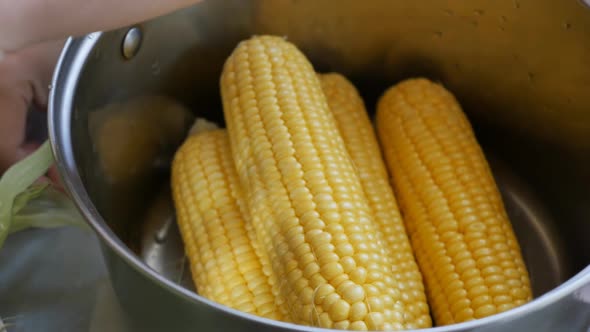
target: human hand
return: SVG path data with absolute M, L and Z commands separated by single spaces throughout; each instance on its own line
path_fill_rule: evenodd
M 0 63 L 0 175 L 12 165 L 28 155 L 38 147 L 42 142 L 32 140 L 30 137 L 26 137 L 26 123 L 28 110 L 32 107 L 42 111 L 46 110 L 51 76 L 60 51 L 63 45 L 63 41 L 53 41 L 37 44 L 14 52 L 6 53 Z M 57 175 L 54 168 L 47 174 L 50 179 L 57 183 Z

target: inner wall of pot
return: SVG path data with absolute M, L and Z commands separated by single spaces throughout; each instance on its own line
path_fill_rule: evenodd
M 239 41 L 252 35 L 266 33 L 284 36 L 301 48 L 319 72 L 336 71 L 347 76 L 359 89 L 371 114 L 383 90 L 404 78 L 423 76 L 441 82 L 455 94 L 472 122 L 479 140 L 494 169 L 503 174 L 507 173 L 508 189 L 525 188 L 525 204 L 513 214 L 526 214 L 530 224 L 539 228 L 545 243 L 555 251 L 556 266 L 543 271 L 542 262 L 547 253 L 534 247 L 524 248 L 530 261 L 537 260 L 532 279 L 539 279 L 558 270 L 555 278 L 536 291 L 537 296 L 571 277 L 590 263 L 590 224 L 586 221 L 590 215 L 590 96 L 587 92 L 590 81 L 590 11 L 578 0 L 442 1 L 419 2 L 378 0 L 367 3 L 355 1 L 300 1 L 290 0 L 236 1 L 205 1 L 193 7 L 138 26 L 142 37 L 138 52 L 130 58 L 123 56 L 122 49 L 128 28 L 103 34 L 87 61 L 76 95 L 73 126 L 74 150 L 84 183 L 99 212 L 119 237 L 139 256 L 144 250 L 145 225 L 154 215 L 153 208 L 162 203 L 161 220 L 170 219 L 170 206 L 158 200 L 162 193 L 168 198 L 170 160 L 195 116 L 205 117 L 224 126 L 219 93 L 219 77 L 225 60 Z M 130 116 L 118 119 L 129 104 L 123 104 L 136 99 Z M 167 105 L 165 97 L 178 101 L 181 107 Z M 531 232 L 526 228 L 518 233 L 520 241 Z

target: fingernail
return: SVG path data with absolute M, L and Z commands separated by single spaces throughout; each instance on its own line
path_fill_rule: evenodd
M 52 181 L 48 178 L 44 176 L 42 176 L 36 180 L 35 183 L 36 185 L 47 184 L 52 184 Z
M 54 188 L 65 193 L 66 192 L 62 182 L 59 174 L 55 165 L 52 165 L 48 171 L 47 176 L 51 181 L 54 185 Z

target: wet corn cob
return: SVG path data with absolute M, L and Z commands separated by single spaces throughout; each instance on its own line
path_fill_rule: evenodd
M 177 220 L 190 264 L 195 285 L 199 294 L 214 301 L 242 311 L 277 320 L 288 320 L 286 305 L 278 293 L 278 285 L 271 268 L 269 259 L 260 248 L 250 221 L 238 183 L 238 178 L 233 165 L 226 131 L 219 129 L 200 130 L 198 125 L 197 130 L 189 136 L 176 153 L 172 167 L 172 185 L 174 202 L 177 213 Z
M 423 79 L 409 79 L 389 89 L 377 103 L 377 131 L 392 178 L 393 183 L 417 259 L 425 280 L 430 307 L 433 312 L 436 325 L 446 325 L 486 317 L 523 304 L 531 299 L 531 292 L 529 278 L 520 250 L 494 179 L 469 122 L 455 98 L 442 86 Z
M 376 226 L 358 176 L 331 114 L 314 69 L 305 57 L 295 46 L 281 38 L 272 36 L 258 36 L 240 43 L 224 65 L 221 82 L 222 100 L 234 161 L 258 237 L 272 262 L 273 269 L 280 280 L 281 292 L 287 300 L 292 318 L 296 323 L 341 329 L 403 329 L 411 323 L 403 300 L 404 290 L 397 284 L 381 242 L 376 239 Z
M 371 212 L 378 227 L 380 237 L 384 239 L 385 246 L 394 274 L 396 283 L 403 289 L 402 300 L 406 309 L 406 315 L 411 318 L 406 320 L 415 322 L 411 328 L 429 328 L 432 324 L 421 274 L 418 267 L 401 217 L 393 190 L 390 185 L 388 172 L 385 165 L 373 126 L 370 120 L 363 101 L 353 84 L 340 74 L 335 73 L 319 74 L 320 81 L 329 106 L 353 163 L 359 176 L 365 194 L 368 199 Z

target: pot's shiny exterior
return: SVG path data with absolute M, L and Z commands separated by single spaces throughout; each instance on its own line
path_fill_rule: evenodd
M 346 74 L 358 85 L 371 108 L 379 94 L 392 82 L 412 75 L 425 75 L 441 81 L 456 93 L 474 124 L 484 149 L 502 160 L 535 192 L 554 221 L 554 236 L 563 242 L 563 284 L 539 296 L 532 302 L 514 310 L 478 321 L 430 329 L 437 331 L 589 331 L 590 325 L 590 226 L 590 77 L 590 10 L 579 0 L 443 1 L 418 2 L 414 1 L 301 1 L 289 0 L 239 1 L 212 1 L 136 26 L 132 50 L 123 45 L 128 29 L 93 34 L 69 40 L 56 69 L 50 98 L 49 133 L 61 176 L 67 189 L 102 241 L 105 256 L 113 282 L 123 305 L 140 331 L 308 331 L 312 328 L 261 319 L 212 303 L 149 267 L 141 256 L 141 234 L 136 234 L 146 218 L 146 207 L 166 181 L 169 158 L 179 143 L 178 135 L 163 138 L 147 160 L 121 181 L 108 182 L 100 171 L 101 153 L 97 149 L 92 132 L 93 120 L 106 104 L 148 94 L 166 95 L 179 100 L 196 114 L 221 121 L 217 79 L 223 62 L 238 41 L 256 33 L 271 33 L 285 36 L 300 46 L 320 71 L 334 70 Z

